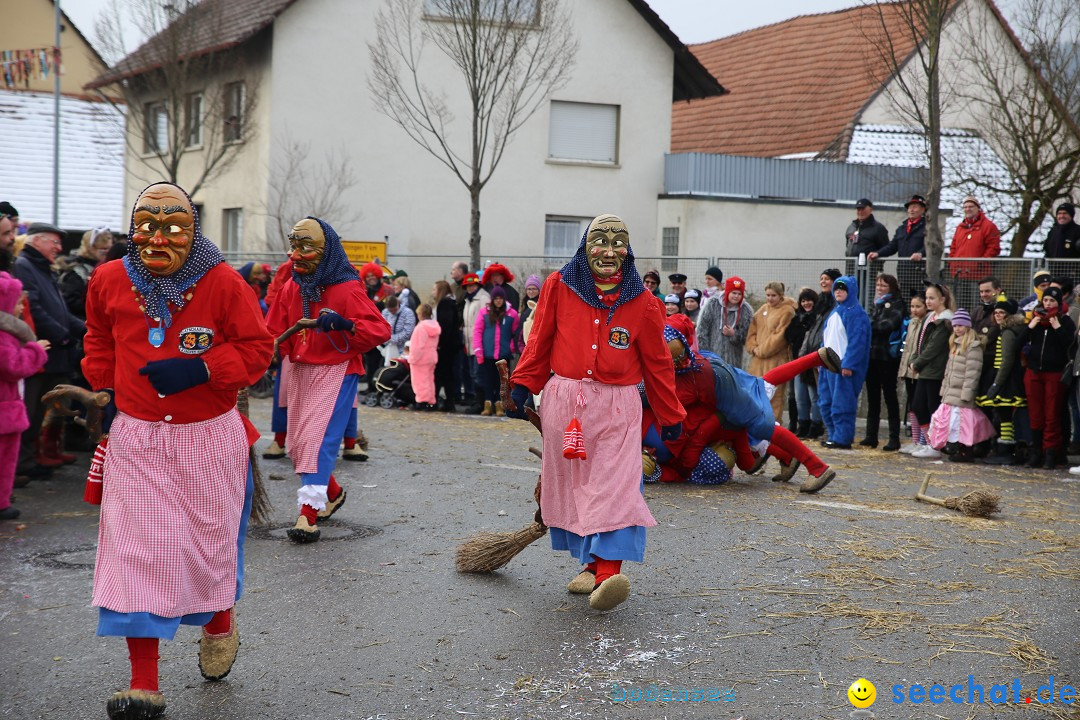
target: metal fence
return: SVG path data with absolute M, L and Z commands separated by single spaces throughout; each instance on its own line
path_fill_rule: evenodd
M 771 281 L 783 281 L 788 296 L 795 298 L 803 286 L 819 291 L 819 278 L 824 269 L 835 268 L 846 274 L 855 275 L 860 285 L 859 301 L 868 308 L 872 305 L 874 293 L 873 280 L 880 271 L 897 276 L 906 299 L 913 291 L 922 290 L 926 265 L 892 257 L 859 266 L 854 258 L 807 259 L 803 258 L 637 257 L 635 265 L 641 275 L 650 269 L 658 269 L 662 278 L 661 291 L 669 288 L 667 276 L 676 272 L 687 275 L 689 288 L 704 288 L 704 273 L 710 266 L 719 266 L 725 277 L 738 276 L 746 282 L 748 300 L 757 308 L 764 300 L 764 286 Z M 996 277 L 1009 297 L 1018 300 L 1032 294 L 1032 276 L 1036 270 L 1046 268 L 1054 275 L 1080 280 L 1080 260 L 1052 260 L 1024 258 L 946 258 L 943 263 L 945 277 L 960 307 L 971 309 L 978 301 L 978 281 L 988 276 Z M 394 270 L 406 270 L 412 285 L 422 298 L 427 298 L 436 280 L 448 279 L 451 265 L 463 258 L 452 255 L 389 255 L 387 265 Z M 562 267 L 568 257 L 520 256 L 501 256 L 485 261 L 485 265 L 496 260 L 509 268 L 516 275 L 512 284 L 520 290 L 531 273 L 542 278 Z M 227 253 L 226 260 L 236 268 L 249 261 L 264 262 L 274 267 L 284 258 L 284 253 Z

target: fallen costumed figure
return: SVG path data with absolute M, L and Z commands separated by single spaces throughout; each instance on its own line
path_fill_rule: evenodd
M 669 325 L 665 327 L 665 338 L 674 361 L 677 393 L 687 412 L 683 436 L 674 441 L 662 441 L 647 408 L 643 412 L 643 445 L 654 449 L 655 457 L 650 453 L 643 453 L 643 471 L 646 481 L 687 482 L 699 484 L 720 484 L 730 479 L 733 461 L 743 471 L 750 472 L 759 467 L 760 460 L 768 456 L 776 457 L 784 467 L 774 480 L 788 482 L 802 464 L 811 476 L 800 487 L 801 492 L 816 493 L 835 478 L 835 473 L 789 430 L 775 423 L 770 401 L 774 389 L 805 371 L 822 366 L 832 372 L 839 372 L 840 360 L 831 349 L 823 348 L 777 367 L 758 378 L 728 364 L 712 353 L 692 351 L 684 333 Z

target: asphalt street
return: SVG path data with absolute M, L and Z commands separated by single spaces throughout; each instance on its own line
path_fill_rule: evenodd
M 1057 472 L 938 463 L 874 451 L 821 451 L 839 477 L 818 496 L 799 495 L 796 484 L 772 483 L 775 460 L 760 477 L 739 476 L 726 486 L 647 485 L 645 495 L 659 525 L 650 530 L 645 563 L 625 566 L 633 586 L 630 600 L 610 613 L 595 612 L 564 588 L 579 567 L 542 537 L 502 570 L 489 576 L 459 575 L 453 565 L 455 546 L 475 531 L 521 529 L 531 520 L 539 461 L 526 450 L 540 441 L 531 425 L 516 420 L 361 408 L 361 425 L 372 444 L 369 463 L 340 463 L 337 475 L 349 496 L 316 545 L 296 546 L 283 537 L 295 519 L 296 478 L 288 461 L 261 461 L 275 510 L 273 527 L 253 529 L 247 541 L 246 592 L 236 608 L 242 643 L 234 670 L 223 682 L 205 683 L 197 668 L 197 629 L 185 627 L 162 647 L 161 684 L 172 719 L 398 718 L 846 718 L 853 711 L 847 687 L 861 676 L 876 685 L 877 700 L 869 709 L 879 718 L 1080 718 L 1063 687 L 1080 685 L 1080 476 Z M 124 641 L 95 637 L 96 611 L 90 604 L 98 509 L 81 502 L 87 459 L 15 493 L 24 517 L 0 526 L 0 718 L 104 719 L 104 700 L 129 680 Z M 934 473 L 929 492 L 942 497 L 985 488 L 1001 493 L 1002 512 L 996 519 L 974 519 L 911 499 L 926 472 Z M 253 419 L 269 437 L 269 400 L 254 400 Z M 1042 705 L 1033 698 L 1053 677 L 1054 703 Z M 1008 704 L 992 701 L 993 685 L 1008 685 Z M 967 703 L 971 684 L 984 688 L 984 703 Z M 662 702 L 650 697 L 681 690 L 687 699 Z M 933 703 L 927 693 L 937 683 L 946 694 Z M 947 697 L 957 683 L 962 704 Z

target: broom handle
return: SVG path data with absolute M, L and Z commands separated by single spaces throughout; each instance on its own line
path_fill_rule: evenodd
M 278 359 L 278 349 L 281 343 L 299 331 L 308 328 L 315 327 L 317 320 L 313 318 L 300 318 L 293 326 L 286 330 L 274 341 L 273 352 L 273 358 Z
M 500 383 L 500 397 L 504 410 L 511 412 L 515 412 L 517 408 L 516 404 L 513 400 L 510 393 L 509 373 L 507 361 L 505 359 L 501 359 L 496 362 L 496 367 L 499 375 Z
M 925 493 L 928 487 L 932 474 L 933 473 L 927 473 L 915 495 L 916 500 L 938 505 L 942 506 L 946 506 L 945 500 L 927 495 Z

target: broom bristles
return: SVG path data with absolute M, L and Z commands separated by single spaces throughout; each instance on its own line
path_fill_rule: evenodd
M 526 547 L 547 533 L 545 525 L 534 522 L 521 530 L 510 532 L 487 532 L 476 534 L 460 545 L 457 549 L 455 565 L 458 572 L 479 573 L 488 573 L 503 567 Z
M 959 497 L 950 497 L 945 499 L 945 507 L 959 511 L 966 516 L 977 517 L 986 517 L 999 512 L 998 503 L 1001 497 L 996 493 L 980 490 L 976 490 Z

